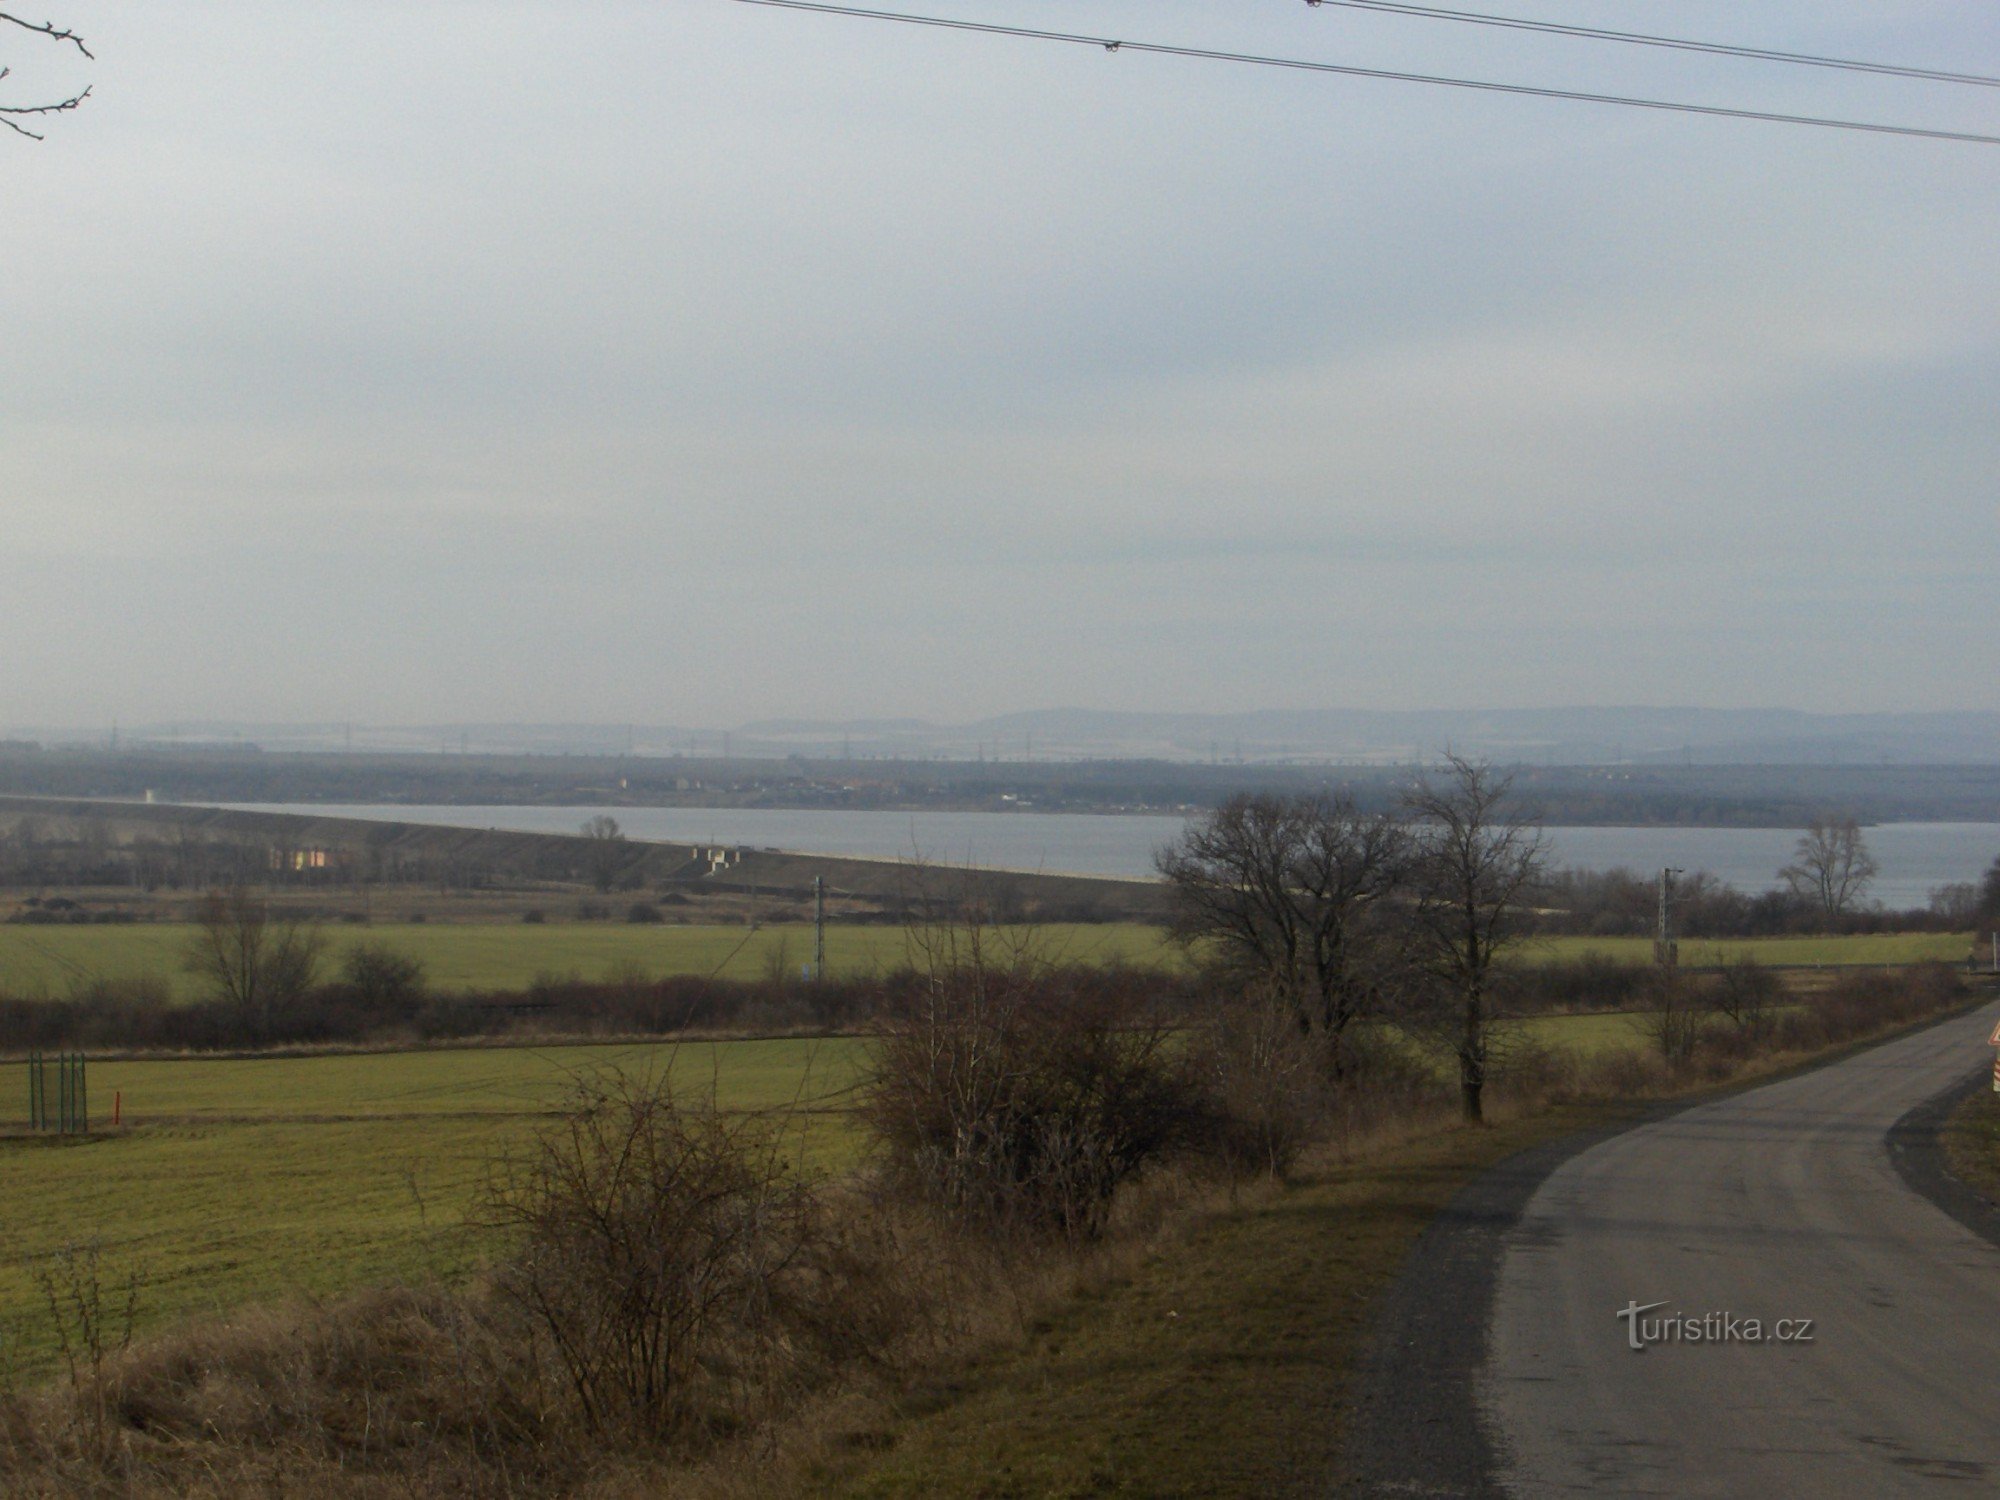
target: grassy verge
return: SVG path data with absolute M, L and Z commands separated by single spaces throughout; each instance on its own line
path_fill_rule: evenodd
M 1989 1198 L 2000 1202 L 2000 1094 L 1984 1087 L 1961 1103 L 1951 1114 L 1940 1131 L 1940 1140 L 1952 1173 Z
M 1389 1284 L 1422 1226 L 1477 1172 L 1538 1141 L 1602 1122 L 1608 1111 L 1575 1105 L 1481 1129 L 1449 1128 L 1315 1171 L 1283 1189 L 1250 1190 L 1236 1205 L 1205 1214 L 1190 1232 L 1032 1325 L 1026 1342 L 910 1394 L 894 1424 L 846 1436 L 850 1454 L 823 1459 L 807 1478 L 817 1491 L 851 1497 L 1180 1497 L 1321 1493 L 1339 1452 L 1338 1396 L 1376 1294 Z
M 1031 1326 L 1026 1339 L 912 1395 L 892 1419 L 831 1446 L 808 1477 L 816 1491 L 849 1497 L 1189 1497 L 1326 1493 L 1340 1452 L 1342 1383 L 1367 1334 L 1373 1305 L 1432 1216 L 1480 1172 L 1535 1143 L 1636 1115 L 1644 1101 L 1559 1104 L 1480 1129 L 1434 1122 L 1427 1133 L 1387 1142 L 1216 1210 L 1123 1274 Z M 1937 1019 L 1933 1016 L 1814 1053 L 1761 1056 L 1722 1083 L 1657 1091 L 1655 1098 L 1726 1092 L 1833 1058 Z M 1983 1140 L 1989 1169 L 2000 1177 L 2000 1111 L 1991 1113 Z

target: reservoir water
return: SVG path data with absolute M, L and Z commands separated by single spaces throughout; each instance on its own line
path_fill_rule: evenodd
M 575 833 L 584 821 L 600 813 L 614 817 L 628 836 L 641 840 L 725 844 L 887 859 L 918 857 L 933 862 L 1035 871 L 1135 877 L 1151 876 L 1153 851 L 1182 831 L 1183 819 L 1169 816 L 963 812 L 919 812 L 563 806 L 236 804 L 250 810 L 549 833 Z M 1666 866 L 1708 870 L 1746 892 L 1776 885 L 1778 869 L 1791 859 L 1798 831 L 1777 829 L 1657 827 L 1550 827 L 1547 832 L 1556 862 L 1586 869 L 1628 868 L 1646 873 Z M 1921 906 L 1936 885 L 1976 881 L 2000 853 L 2000 823 L 1891 823 L 1865 829 L 1866 843 L 1881 867 L 1871 895 L 1889 907 Z

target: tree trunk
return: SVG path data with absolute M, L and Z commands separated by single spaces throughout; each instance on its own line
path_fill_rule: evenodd
M 1467 994 L 1463 1041 L 1460 1051 L 1462 1107 L 1464 1119 L 1470 1123 L 1483 1123 L 1483 1088 L 1485 1080 L 1485 1059 L 1483 998 L 1476 988 Z

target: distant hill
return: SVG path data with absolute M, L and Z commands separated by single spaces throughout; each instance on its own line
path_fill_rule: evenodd
M 1061 708 L 1015 713 L 955 724 L 909 718 L 769 719 L 723 729 L 666 724 L 584 724 L 284 725 L 210 722 L 129 727 L 118 737 L 118 748 L 237 751 L 422 753 L 840 759 L 1155 760 L 1185 763 L 1390 764 L 1433 759 L 1445 748 L 1501 761 L 1556 765 L 2000 765 L 2000 710 L 1824 715 L 1781 709 L 1577 707 L 1573 708 L 1392 711 L 1356 709 L 1270 710 L 1225 714 L 1124 712 Z M 48 745 L 107 746 L 114 731 L 22 729 L 7 732 Z
M 826 754 L 842 743 L 908 755 L 986 755 L 990 758 L 1093 758 L 1279 762 L 1391 762 L 1433 759 L 1445 747 L 1486 758 L 1556 764 L 2000 764 L 2000 711 L 1823 715 L 1776 709 L 1582 707 L 1555 709 L 1384 711 L 1359 710 L 1261 711 L 1233 714 L 1169 714 L 1056 709 L 1010 714 L 959 725 L 872 721 L 752 723 L 740 731 L 745 745 L 774 740 L 801 754 Z

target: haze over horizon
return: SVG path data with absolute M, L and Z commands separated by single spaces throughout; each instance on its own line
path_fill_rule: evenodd
M 8 97 L 89 82 L 94 96 L 37 142 L 0 140 L 8 401 L 0 416 L 0 622 L 20 647 L 0 681 L 0 723 L 744 724 L 871 715 L 964 724 L 1057 702 L 1136 712 L 1311 711 L 1312 705 L 1687 703 L 1837 714 L 2000 709 L 2000 634 L 1989 627 L 2000 526 L 2000 149 L 1523 100 L 787 14 L 714 0 L 301 8 L 60 0 L 95 64 L 25 34 L 0 36 Z M 1138 39 L 1801 113 L 2000 131 L 2000 94 L 1277 4 L 1102 0 L 1087 26 Z M 1964 5 L 1538 0 L 1541 18 L 2000 74 L 2000 26 Z M 1057 0 L 933 0 L 932 11 L 1032 27 L 1085 24 Z
M 950 723 L 926 718 L 772 719 L 711 725 L 635 720 L 622 723 L 433 722 L 410 724 L 344 721 L 266 723 L 196 719 L 102 726 L 0 726 L 0 736 L 59 748 L 244 748 L 299 752 L 528 754 L 706 758 L 1150 760 L 1322 763 L 1432 760 L 1448 749 L 1481 757 L 1576 765 L 1678 762 L 1766 764 L 2000 765 L 2000 711 L 1815 715 L 1790 710 L 1609 707 L 1384 711 L 1345 709 L 1200 714 L 1052 708 Z

